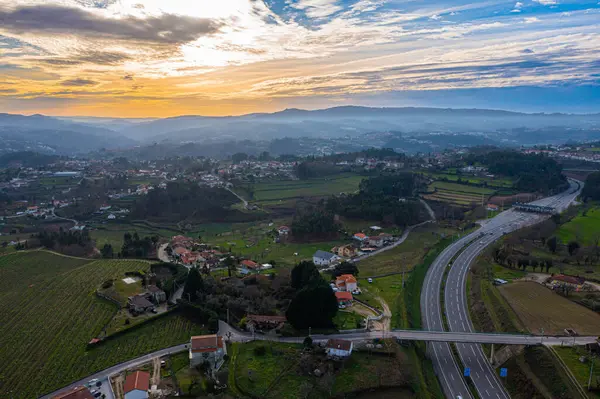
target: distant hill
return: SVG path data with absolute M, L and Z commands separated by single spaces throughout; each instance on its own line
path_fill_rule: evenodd
M 71 154 L 84 153 L 102 148 L 121 148 L 136 145 L 135 141 L 119 133 L 109 129 L 62 120 L 56 118 L 40 115 L 29 116 L 10 114 L 0 114 L 0 153 L 31 150 L 36 152 L 71 155 Z
M 57 161 L 62 158 L 59 156 L 42 154 L 30 151 L 21 151 L 17 152 L 7 153 L 0 156 L 0 167 L 5 167 L 13 165 L 19 165 L 23 167 L 36 167 L 45 166 L 53 163 Z

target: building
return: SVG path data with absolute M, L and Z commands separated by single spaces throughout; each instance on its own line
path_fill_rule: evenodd
M 339 256 L 332 253 L 320 250 L 317 250 L 313 256 L 313 263 L 318 266 L 327 266 L 340 259 L 340 257 Z
M 148 398 L 148 391 L 149 387 L 150 375 L 148 372 L 140 371 L 136 371 L 126 377 L 123 389 L 125 399 L 144 399 Z
M 83 386 L 79 386 L 64 392 L 52 397 L 52 399 L 94 399 L 93 395 L 90 392 L 87 388 Z
M 277 231 L 279 235 L 283 235 L 284 236 L 290 234 L 291 230 L 288 226 L 280 226 Z
M 369 245 L 372 246 L 379 248 L 384 246 L 385 242 L 383 237 L 381 236 L 370 236 L 368 240 Z
M 345 340 L 339 339 L 328 339 L 326 346 L 326 351 L 328 356 L 334 358 L 346 358 L 350 356 L 352 352 L 353 346 L 352 341 Z
M 150 285 L 146 287 L 148 292 L 147 295 L 148 299 L 156 304 L 158 304 L 166 302 L 167 298 L 166 297 L 166 293 L 155 285 Z
M 348 306 L 352 305 L 353 301 L 353 297 L 351 292 L 345 291 L 336 291 L 335 294 L 339 306 Z
M 583 277 L 579 277 L 560 274 L 559 275 L 555 275 L 551 277 L 551 284 L 554 286 L 564 285 L 568 285 L 572 287 L 577 291 L 581 290 L 586 281 Z
M 226 352 L 226 347 L 222 339 L 224 338 L 215 334 L 213 335 L 195 336 L 191 337 L 189 351 L 190 367 L 194 367 L 207 362 L 210 366 L 212 370 L 217 370 L 223 363 Z
M 116 218 L 116 216 L 115 215 L 111 213 L 111 214 L 108 215 L 107 219 L 110 220 L 115 220 Z
M 369 238 L 368 236 L 363 233 L 355 233 L 353 236 L 353 238 L 361 242 L 364 242 L 368 240 Z
M 490 211 L 498 211 L 499 209 L 498 205 L 493 204 L 489 203 L 488 203 L 486 207 L 487 210 Z
M 336 280 L 335 284 L 339 291 L 343 291 L 354 292 L 356 291 L 358 287 L 356 278 L 353 275 L 349 274 L 342 274 L 336 278 Z
M 251 260 L 244 260 L 240 263 L 242 271 L 241 269 L 242 274 L 247 274 L 251 272 L 255 272 L 259 271 L 261 267 L 260 266 L 259 264 Z
M 351 258 L 352 257 L 356 255 L 357 251 L 357 250 L 352 244 L 348 244 L 346 245 L 332 248 L 331 252 L 341 257 Z
M 145 313 L 147 311 L 154 309 L 154 304 L 147 299 L 145 295 L 141 294 L 129 297 L 128 296 L 128 301 L 127 306 L 130 311 L 135 314 Z

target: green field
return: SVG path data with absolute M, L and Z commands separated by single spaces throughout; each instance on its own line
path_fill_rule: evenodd
M 473 176 L 463 175 L 459 175 L 452 173 L 436 173 L 425 171 L 423 174 L 432 178 L 440 180 L 442 179 L 446 179 L 449 181 L 458 181 L 458 179 L 462 179 L 460 180 L 472 184 L 486 184 L 490 187 L 499 188 L 513 188 L 513 180 L 506 178 L 494 178 Z
M 588 352 L 582 347 L 555 347 L 554 350 L 566 365 L 581 386 L 587 390 L 590 372 L 591 359 Z M 600 365 L 599 359 L 595 359 L 595 365 L 592 378 L 592 387 L 600 388 L 597 385 L 596 379 L 600 377 Z M 589 391 L 587 395 L 591 398 L 600 398 L 600 391 Z M 587 358 L 587 362 L 583 363 L 579 360 L 581 356 L 585 356 Z
M 360 323 L 364 320 L 364 317 L 350 311 L 345 311 L 339 310 L 333 320 L 335 325 L 338 330 L 346 330 L 359 328 L 361 327 Z
M 286 200 L 298 198 L 313 197 L 321 197 L 335 195 L 342 193 L 350 194 L 358 190 L 359 184 L 363 178 L 362 176 L 347 174 L 343 174 L 338 176 L 317 179 L 301 180 L 278 181 L 259 183 L 254 186 L 254 196 L 253 200 L 261 202 Z
M 584 217 L 582 212 L 570 221 L 562 225 L 558 231 L 558 236 L 565 245 L 572 240 L 582 240 L 581 244 L 589 246 L 591 245 L 595 245 L 596 238 L 600 238 L 600 207 L 594 207 L 586 212 Z
M 114 315 L 116 308 L 113 304 L 99 299 L 95 295 L 95 290 L 105 279 L 121 277 L 127 271 L 147 269 L 149 264 L 142 261 L 114 260 L 91 260 L 67 257 L 43 251 L 17 253 L 0 257 L 0 360 L 0 397 L 28 398 L 36 397 L 115 364 L 151 351 L 184 342 L 189 339 L 190 334 L 200 332 L 200 328 L 179 315 L 171 315 L 139 328 L 133 334 L 126 334 L 107 342 L 92 350 L 86 350 L 86 344 L 101 331 L 104 326 Z
M 468 206 L 474 203 L 477 204 L 487 201 L 490 195 L 494 194 L 495 190 L 488 188 L 478 187 L 462 184 L 438 181 L 435 181 L 429 185 L 428 192 L 433 193 L 423 196 L 427 199 L 444 202 L 452 203 L 457 205 Z

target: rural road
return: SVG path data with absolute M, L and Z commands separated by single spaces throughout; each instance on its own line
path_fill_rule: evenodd
M 444 314 L 451 332 L 470 334 L 474 330 L 469 315 L 466 293 L 466 276 L 472 262 L 486 247 L 502 237 L 504 233 L 516 230 L 543 220 L 546 216 L 508 210 L 489 220 L 478 230 L 464 237 L 447 247 L 432 264 L 427 273 L 421 297 L 421 309 L 423 317 L 424 328 L 433 331 L 443 331 L 445 327 L 443 320 Z M 484 355 L 478 342 L 465 342 L 455 345 L 463 366 L 471 369 L 471 378 L 481 398 L 509 398 L 507 394 Z M 453 355 L 449 343 L 432 343 L 429 348 L 429 352 L 447 397 L 473 398 L 463 377 L 463 373 Z M 561 210 L 567 207 L 577 196 L 577 192 L 572 193 L 577 186 L 572 182 L 571 188 L 563 193 L 534 202 L 533 204 L 551 206 Z M 445 282 L 444 297 L 444 313 L 442 313 L 441 289 L 446 269 L 454 257 L 457 257 L 451 266 Z M 549 345 L 565 343 L 555 338 L 543 337 L 543 343 Z

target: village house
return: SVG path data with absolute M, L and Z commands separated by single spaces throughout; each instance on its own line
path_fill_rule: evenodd
M 128 297 L 128 301 L 127 306 L 130 311 L 134 314 L 141 314 L 154 309 L 154 304 L 148 300 L 144 294 L 137 295 Z
M 362 242 L 366 242 L 369 238 L 368 236 L 363 233 L 355 233 L 353 236 L 354 239 L 359 241 Z
M 551 277 L 551 285 L 555 287 L 562 285 L 566 285 L 570 286 L 576 290 L 576 291 L 580 291 L 585 283 L 586 280 L 584 278 L 580 277 L 559 274 Z
M 347 358 L 351 355 L 353 347 L 352 341 L 345 340 L 339 339 L 329 339 L 326 344 L 326 350 L 328 357 L 342 359 Z
M 318 266 L 328 266 L 340 259 L 340 257 L 339 256 L 332 253 L 320 250 L 317 250 L 313 256 L 313 263 Z
M 125 399 L 147 399 L 150 379 L 150 373 L 143 371 L 136 371 L 126 377 L 123 389 Z
M 158 304 L 166 302 L 167 298 L 166 297 L 166 293 L 161 289 L 154 285 L 151 285 L 147 286 L 147 295 L 148 299 L 156 304 Z
M 291 229 L 287 226 L 280 226 L 277 231 L 280 236 L 284 236 L 288 235 L 291 231 Z
M 372 246 L 379 248 L 384 246 L 384 241 L 383 237 L 379 236 L 370 236 L 368 240 L 369 245 Z
M 336 278 L 335 284 L 339 291 L 343 291 L 354 292 L 358 290 L 357 282 L 356 278 L 350 274 L 342 274 Z
M 338 291 L 334 293 L 338 302 L 338 306 L 343 307 L 347 306 L 351 306 L 353 302 L 353 296 L 351 292 L 345 291 Z
M 246 318 L 247 322 L 246 325 L 248 330 L 253 331 L 266 331 L 281 328 L 286 321 L 287 320 L 285 316 L 275 316 L 253 315 L 248 315 Z
M 356 255 L 357 251 L 356 247 L 355 246 L 351 244 L 341 246 L 332 248 L 331 252 L 339 256 L 339 257 L 343 257 L 350 258 Z
M 499 209 L 498 205 L 493 204 L 489 203 L 488 203 L 486 207 L 487 210 L 490 211 L 498 211 Z
M 79 386 L 64 392 L 52 397 L 52 399 L 94 399 L 94 397 L 86 387 L 82 386 Z
M 195 367 L 206 362 L 209 364 L 212 370 L 217 370 L 223 364 L 226 353 L 226 347 L 222 339 L 224 338 L 215 334 L 213 335 L 195 336 L 191 337 L 189 351 L 190 367 Z
M 260 266 L 259 264 L 251 260 L 243 260 L 240 264 L 241 268 L 241 272 L 242 274 L 246 274 L 259 271 L 261 267 Z

